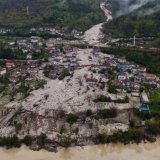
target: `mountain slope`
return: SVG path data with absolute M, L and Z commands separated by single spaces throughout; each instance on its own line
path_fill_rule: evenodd
M 108 35 L 111 35 L 115 37 L 130 37 L 134 35 L 141 37 L 144 36 L 160 36 L 160 0 L 152 0 L 149 2 L 145 3 L 145 5 L 139 5 L 139 8 L 137 4 L 140 0 L 136 0 L 130 1 L 128 8 L 133 8 L 131 9 L 138 7 L 135 10 L 131 11 L 128 9 L 124 9 L 120 7 L 118 1 L 116 0 L 113 0 L 112 3 L 110 3 L 111 5 L 111 9 L 115 18 L 112 22 L 109 23 L 104 25 L 103 30 L 104 33 Z M 113 3 L 113 1 L 115 1 L 115 3 Z M 137 6 L 136 7 L 132 7 L 135 6 Z M 117 10 L 114 9 L 117 8 Z
M 100 10 L 99 5 L 101 0 L 80 0 L 82 1 L 76 0 L 0 0 L 0 25 L 11 26 L 9 25 L 18 26 L 24 26 L 29 25 L 29 26 L 37 24 L 40 25 L 51 25 L 63 27 L 74 27 L 81 30 L 81 29 L 84 30 L 88 28 L 94 24 L 101 22 L 104 20 L 104 16 L 102 11 Z

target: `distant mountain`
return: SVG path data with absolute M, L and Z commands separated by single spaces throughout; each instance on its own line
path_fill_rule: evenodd
M 128 2 L 123 4 L 124 8 L 123 7 L 119 0 L 110 0 L 110 9 L 111 9 L 113 13 L 114 19 L 113 21 L 105 24 L 103 28 L 103 32 L 107 35 L 111 35 L 115 37 L 130 37 L 134 35 L 139 36 L 154 36 L 159 37 L 160 35 L 160 0 L 125 0 Z
M 104 20 L 104 16 L 102 11 L 100 10 L 99 5 L 101 0 L 0 0 L 0 25 L 3 26 L 21 26 L 42 25 L 51 25 L 63 27 L 74 27 L 81 30 L 84 30 L 90 27 L 94 24 L 101 22 Z

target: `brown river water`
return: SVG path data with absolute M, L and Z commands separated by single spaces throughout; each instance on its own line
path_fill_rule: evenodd
M 11 149 L 7 150 L 4 148 L 0 148 L 0 160 L 160 160 L 160 139 L 158 139 L 157 142 L 153 143 L 145 143 L 147 144 L 142 143 L 138 145 L 134 144 L 125 145 L 119 144 L 100 145 L 90 146 L 82 147 L 84 148 L 78 147 L 72 147 L 68 149 L 61 149 L 56 153 L 48 152 L 44 150 L 38 151 L 33 151 L 24 146 L 23 146 L 19 149 Z

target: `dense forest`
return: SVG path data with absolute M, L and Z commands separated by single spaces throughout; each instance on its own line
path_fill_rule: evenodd
M 0 3 L 0 24 L 1 26 L 16 27 L 20 27 L 20 28 L 29 26 L 36 26 L 49 25 L 61 27 L 67 27 L 81 30 L 83 31 L 87 29 L 93 25 L 101 22 L 104 21 L 104 15 L 99 6 L 101 0 L 80 0 L 82 1 L 76 0 L 24 0 L 1 0 Z
M 139 37 L 159 37 L 160 35 L 160 10 L 159 12 L 160 6 L 160 0 L 158 0 L 152 1 L 146 4 L 130 13 L 129 10 L 127 15 L 127 11 L 122 12 L 121 9 L 123 9 L 122 5 L 121 7 L 117 0 L 114 0 L 110 2 L 110 8 L 112 11 L 113 15 L 115 19 L 112 21 L 108 23 L 104 24 L 103 31 L 106 35 L 110 35 L 114 37 L 131 37 L 134 35 L 138 36 Z M 137 0 L 133 0 L 129 2 L 132 3 L 136 1 Z M 122 14 L 122 16 L 119 16 L 119 14 Z

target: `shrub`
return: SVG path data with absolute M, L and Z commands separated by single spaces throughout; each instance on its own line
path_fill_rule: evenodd
M 119 132 L 121 131 L 116 132 L 108 138 L 109 142 L 122 142 L 126 143 L 127 141 L 127 143 L 131 141 L 139 142 L 143 139 L 144 135 L 143 131 L 141 129 L 137 128 L 130 128 L 128 131 L 124 132 Z
M 101 83 L 100 85 L 100 89 L 103 90 L 104 90 L 105 86 L 105 83 Z
M 134 141 L 138 142 L 142 140 L 143 136 L 143 131 L 141 129 L 137 128 L 131 128 L 126 132 L 125 133 L 125 138 L 130 141 L 134 140 Z
M 49 76 L 50 71 L 54 69 L 54 66 L 52 65 L 46 65 L 43 72 L 46 77 L 50 77 Z
M 110 84 L 109 84 L 108 88 L 108 92 L 113 94 L 117 94 L 118 92 L 117 93 L 116 87 Z
M 14 137 L 4 137 L 0 138 L 0 146 L 3 146 L 1 147 L 6 146 L 7 148 L 16 147 L 20 147 L 21 143 L 20 142 L 16 136 L 12 136 Z
M 93 112 L 92 114 L 92 110 L 88 109 L 86 112 L 86 116 L 88 117 L 92 116 Z
M 130 121 L 129 119 L 129 124 L 131 128 L 135 127 L 135 121 L 136 120 L 132 119 Z
M 46 81 L 44 80 L 37 80 L 36 83 L 36 87 L 35 88 L 37 89 L 42 88 L 43 90 L 45 83 L 46 85 Z
M 97 102 L 112 102 L 111 98 L 109 97 L 103 96 L 105 95 L 101 95 L 96 99 L 94 100 L 95 104 Z
M 77 115 L 75 115 L 71 113 L 67 116 L 67 122 L 70 124 L 72 124 L 76 122 L 78 118 Z
M 25 94 L 30 92 L 30 88 L 29 87 L 24 85 L 25 84 L 21 84 L 19 88 L 17 90 L 18 93 L 24 93 Z
M 151 116 L 149 112 L 141 112 L 137 109 L 134 109 L 133 111 L 134 115 L 144 120 L 152 118 L 151 117 Z
M 148 131 L 152 134 L 159 134 L 160 132 L 160 121 L 156 120 L 151 120 L 153 121 L 149 120 L 147 121 L 146 122 L 146 126 Z
M 60 74 L 58 78 L 59 80 L 63 80 L 65 77 L 70 76 L 69 70 L 65 68 L 64 68 Z
M 60 140 L 60 145 L 63 147 L 68 148 L 71 144 L 71 138 L 67 136 L 62 136 Z
M 20 123 L 14 122 L 14 124 L 16 132 L 17 134 L 22 128 L 22 124 Z
M 118 113 L 117 114 L 117 109 L 116 108 L 112 108 L 110 109 L 103 109 L 98 111 L 98 115 L 99 117 L 104 119 L 108 118 L 112 118 L 116 117 Z
M 47 142 L 47 136 L 46 135 L 42 133 L 41 135 L 37 137 L 37 143 L 39 146 L 39 147 L 43 148 Z
M 25 136 L 23 140 L 22 139 L 22 144 L 23 142 L 26 146 L 30 146 L 32 142 L 32 138 L 28 136 Z
M 107 143 L 107 140 L 108 136 L 104 133 L 100 134 L 98 134 L 96 138 L 97 142 L 101 144 L 103 144 Z

